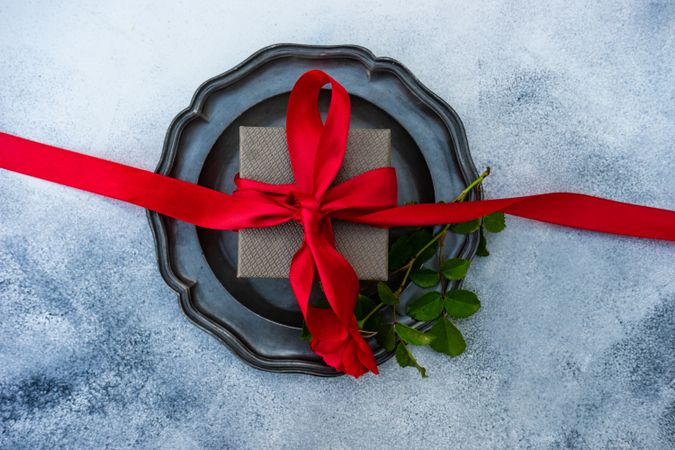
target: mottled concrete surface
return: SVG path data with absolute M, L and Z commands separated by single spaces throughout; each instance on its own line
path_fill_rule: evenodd
M 432 375 L 421 381 L 415 371 L 385 364 L 380 377 L 326 379 L 265 373 L 249 368 L 181 315 L 175 296 L 158 274 L 151 235 L 143 210 L 0 170 L 0 448 L 114 447 L 161 448 L 673 448 L 675 444 L 675 247 L 671 244 L 597 235 L 514 219 L 491 243 L 492 257 L 477 261 L 466 283 L 481 295 L 484 310 L 461 324 L 470 346 L 466 354 L 452 361 L 424 349 L 416 352 Z M 487 186 L 492 197 L 558 190 L 578 191 L 663 207 L 675 208 L 675 104 L 674 100 L 675 4 L 668 1 L 554 2 L 340 2 L 322 8 L 317 2 L 205 2 L 36 2 L 3 0 L 0 6 L 0 130 L 152 170 L 158 160 L 166 127 L 202 81 L 235 65 L 257 49 L 274 42 L 357 43 L 404 62 L 427 85 L 454 106 L 464 120 L 476 165 L 494 167 Z

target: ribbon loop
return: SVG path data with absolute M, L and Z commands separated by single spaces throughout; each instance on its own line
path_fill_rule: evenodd
M 294 85 L 289 98 L 286 120 L 286 129 L 290 160 L 297 187 L 303 192 L 312 193 L 320 200 L 333 181 L 343 162 L 349 129 L 350 107 L 349 95 L 343 87 L 324 72 L 317 70 L 312 70 L 303 74 Z M 333 89 L 325 126 L 322 122 L 318 106 L 319 95 L 322 87 L 329 83 Z

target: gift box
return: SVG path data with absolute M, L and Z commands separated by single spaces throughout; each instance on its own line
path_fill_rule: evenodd
M 301 225 L 292 221 L 275 227 L 242 229 L 238 235 L 238 254 L 237 277 L 288 278 L 291 259 L 303 242 L 303 229 Z M 240 177 L 272 184 L 287 184 L 294 183 L 284 128 L 258 127 L 240 127 Z M 336 248 L 352 265 L 360 280 L 386 280 L 388 276 L 388 230 L 355 223 L 333 220 Z M 333 183 L 337 184 L 371 169 L 391 166 L 391 132 L 386 129 L 350 129 L 343 164 Z

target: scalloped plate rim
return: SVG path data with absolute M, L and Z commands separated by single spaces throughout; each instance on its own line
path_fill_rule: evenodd
M 191 121 L 204 117 L 202 111 L 211 91 L 227 86 L 244 77 L 259 66 L 272 60 L 292 56 L 298 56 L 309 59 L 336 57 L 356 59 L 371 72 L 383 71 L 392 73 L 414 94 L 439 117 L 455 143 L 457 150 L 456 155 L 461 176 L 467 184 L 478 175 L 470 153 L 465 131 L 461 120 L 453 108 L 419 81 L 403 64 L 390 57 L 377 57 L 369 50 L 359 45 L 312 45 L 279 43 L 262 48 L 232 68 L 203 82 L 195 91 L 188 107 L 178 113 L 169 125 L 158 164 L 154 172 L 164 175 L 169 174 L 172 170 L 182 132 Z M 242 360 L 254 368 L 277 373 L 300 373 L 328 377 L 343 375 L 323 363 L 299 359 L 270 358 L 260 354 L 248 346 L 243 339 L 225 325 L 217 323 L 201 312 L 192 303 L 191 287 L 197 282 L 182 278 L 174 268 L 169 254 L 170 250 L 164 216 L 147 209 L 147 216 L 153 236 L 160 273 L 168 286 L 177 293 L 182 312 L 195 325 L 215 337 Z M 468 237 L 458 256 L 472 259 L 475 253 L 478 242 L 475 234 Z M 375 355 L 379 365 L 391 358 L 393 353 L 380 348 Z M 430 328 L 431 323 L 420 323 L 418 327 L 424 330 Z M 472 199 L 482 199 L 481 192 Z

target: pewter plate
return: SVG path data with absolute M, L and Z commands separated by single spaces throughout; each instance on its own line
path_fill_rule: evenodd
M 168 129 L 161 159 L 155 172 L 230 193 L 234 188 L 233 179 L 239 168 L 239 126 L 284 126 L 288 95 L 297 78 L 307 70 L 322 69 L 339 81 L 350 93 L 352 108 L 351 126 L 361 128 L 386 128 L 392 131 L 392 163 L 398 175 L 399 203 L 450 201 L 477 176 L 470 154 L 462 123 L 453 109 L 425 87 L 400 63 L 390 58 L 377 58 L 366 48 L 355 46 L 317 46 L 279 44 L 264 48 L 234 68 L 207 81 L 198 88 L 189 106 L 174 119 Z M 164 279 L 178 294 L 182 310 L 191 321 L 220 340 L 248 364 L 263 370 L 329 376 L 341 375 L 322 362 L 299 337 L 302 318 L 287 280 L 271 279 L 240 279 L 236 278 L 237 232 L 204 229 L 149 211 L 148 216 L 155 240 L 160 271 Z M 471 258 L 477 247 L 477 236 L 453 236 L 444 245 L 445 256 Z M 393 356 L 369 339 L 378 364 Z M 417 288 L 411 284 L 402 295 L 402 311 L 406 301 L 415 297 Z M 320 98 L 320 108 L 325 112 L 329 99 L 327 90 Z M 424 329 L 430 325 L 407 320 L 408 324 Z M 391 242 L 398 231 L 391 230 Z

